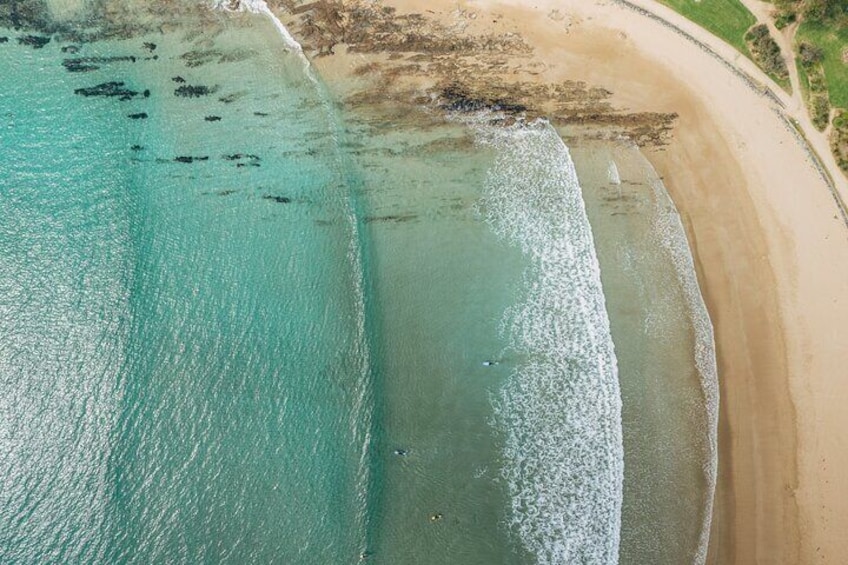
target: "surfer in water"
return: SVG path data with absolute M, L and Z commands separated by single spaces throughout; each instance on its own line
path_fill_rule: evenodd
M 489 367 L 498 365 L 500 363 L 497 361 L 487 360 L 482 363 L 484 367 Z

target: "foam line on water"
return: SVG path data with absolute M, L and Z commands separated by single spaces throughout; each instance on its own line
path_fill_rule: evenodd
M 478 212 L 500 237 L 521 249 L 529 263 L 518 300 L 503 316 L 502 330 L 509 344 L 510 357 L 522 360 L 495 399 L 496 424 L 504 435 L 504 476 L 511 500 L 508 524 L 522 546 L 542 565 L 568 563 L 614 564 L 618 562 L 623 480 L 623 452 L 620 396 L 617 367 L 594 244 L 576 172 L 566 145 L 548 122 L 539 121 L 506 127 L 492 126 L 484 120 L 472 124 L 478 143 L 494 148 L 496 156 L 487 178 Z
M 611 184 L 616 185 L 621 185 L 621 179 L 619 171 L 617 166 L 614 160 L 610 160 L 608 167 L 608 179 Z
M 303 53 L 302 46 L 295 39 L 284 25 L 270 9 L 264 0 L 214 0 L 213 5 L 214 9 L 231 12 L 248 12 L 265 15 L 272 20 L 281 36 L 286 47 L 295 52 L 303 56 L 305 63 L 309 66 L 309 62 Z
M 710 533 L 718 463 L 718 433 L 719 387 L 713 326 L 697 279 L 694 261 L 679 213 L 655 169 L 647 162 L 652 177 L 651 186 L 655 195 L 655 206 L 653 220 L 653 232 L 672 259 L 676 274 L 683 290 L 688 315 L 692 321 L 695 339 L 694 351 L 695 365 L 699 375 L 703 400 L 706 436 L 706 442 L 699 446 L 705 454 L 703 470 L 707 483 L 698 551 L 693 562 L 696 565 L 701 565 L 706 562 Z

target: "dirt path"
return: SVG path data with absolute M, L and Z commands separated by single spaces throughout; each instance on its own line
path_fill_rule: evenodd
M 769 97 L 778 104 L 775 110 L 796 123 L 808 146 L 817 157 L 832 193 L 839 206 L 844 221 L 848 225 L 848 211 L 845 206 L 848 201 L 848 180 L 841 171 L 830 149 L 829 139 L 824 132 L 819 132 L 813 124 L 802 98 L 798 73 L 793 61 L 788 61 L 794 94 L 788 94 L 749 59 L 725 42 L 673 10 L 654 0 L 617 0 L 622 4 L 626 5 L 663 22 L 713 54 L 738 73 L 745 75 L 752 83 L 761 85 Z M 753 0 L 741 0 L 754 14 L 757 19 L 769 25 L 783 53 L 785 58 L 793 53 L 791 44 L 792 38 L 778 32 L 770 22 L 766 10 L 768 4 Z
M 782 31 L 775 26 L 771 14 L 774 9 L 774 5 L 758 0 L 739 0 L 756 18 L 758 23 L 766 24 L 772 36 L 778 44 L 789 73 L 794 104 L 790 107 L 797 111 L 806 111 L 804 106 L 799 76 L 794 58 L 794 31 L 798 28 L 794 26 L 789 26 Z

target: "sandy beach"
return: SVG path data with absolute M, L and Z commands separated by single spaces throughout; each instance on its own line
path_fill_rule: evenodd
M 698 267 L 699 278 L 715 328 L 721 388 L 719 476 L 709 563 L 839 563 L 848 551 L 848 542 L 841 533 L 846 523 L 845 486 L 837 476 L 847 463 L 841 406 L 848 392 L 840 371 L 848 356 L 839 331 L 848 319 L 848 308 L 842 298 L 848 286 L 848 233 L 828 188 L 793 135 L 777 115 L 775 106 L 697 46 L 640 14 L 614 6 L 584 8 L 585 31 L 572 32 L 585 37 L 588 82 L 610 88 L 627 106 L 677 112 L 680 117 L 668 149 L 651 154 L 684 218 Z M 605 39 L 617 57 L 608 57 L 599 47 Z
M 756 83 L 766 81 L 752 64 L 725 45 L 654 2 L 637 2 L 687 33 L 622 3 L 578 0 L 540 0 L 529 5 L 517 2 L 391 0 L 384 3 L 401 14 L 418 13 L 442 24 L 453 36 L 497 36 L 499 48 L 487 51 L 489 58 L 438 59 L 442 73 L 480 70 L 481 64 L 506 85 L 520 81 L 531 99 L 527 84 L 549 85 L 570 81 L 585 83 L 574 91 L 584 98 L 599 87 L 610 94 L 600 105 L 612 105 L 624 130 L 635 122 L 620 118 L 621 110 L 637 116 L 677 116 L 668 132 L 664 120 L 643 145 L 682 214 L 698 270 L 699 281 L 715 328 L 720 379 L 719 472 L 708 563 L 841 563 L 848 554 L 848 484 L 840 478 L 848 463 L 848 443 L 842 432 L 847 423 L 842 406 L 848 399 L 844 368 L 848 362 L 848 341 L 842 336 L 848 320 L 848 229 L 832 192 L 847 197 L 845 177 L 837 176 L 831 187 L 781 109 L 780 97 L 768 97 Z M 335 55 L 314 58 L 320 72 L 366 83 L 377 65 L 390 65 L 392 81 L 391 97 L 423 95 L 432 79 L 418 68 L 389 63 L 394 57 L 377 49 L 349 52 L 341 39 L 325 50 Z M 301 37 L 309 35 L 295 3 L 275 8 Z M 737 71 L 738 67 L 755 79 L 752 83 Z M 524 48 L 509 48 L 511 40 Z M 667 143 L 649 141 L 661 136 Z

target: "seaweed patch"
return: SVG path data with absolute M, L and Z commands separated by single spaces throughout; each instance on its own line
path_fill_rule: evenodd
M 125 87 L 125 82 L 120 82 L 111 81 L 90 87 L 75 89 L 73 93 L 88 97 L 96 96 L 109 97 L 116 97 L 122 101 L 130 100 L 140 95 L 140 93 Z M 149 96 L 149 90 L 145 90 L 143 94 L 144 98 Z
M 454 84 L 444 88 L 441 93 L 441 98 L 442 102 L 439 106 L 444 110 L 451 112 L 469 113 L 487 110 L 509 114 L 521 114 L 527 111 L 527 107 L 525 105 L 501 98 L 474 97 L 463 88 Z
M 223 158 L 229 161 L 237 161 L 236 166 L 237 168 L 254 167 L 260 167 L 260 157 L 253 154 L 248 154 L 236 153 L 234 154 L 224 155 Z
M 287 204 L 292 202 L 291 198 L 283 196 L 271 195 L 265 195 L 261 198 L 271 201 L 282 204 Z
M 26 45 L 31 47 L 34 49 L 40 49 L 47 45 L 51 41 L 50 37 L 31 35 L 25 35 L 17 38 L 18 43 L 22 45 Z
M 226 160 L 234 161 L 248 159 L 257 161 L 261 159 L 258 155 L 250 154 L 234 153 L 236 154 L 230 154 L 222 156 Z
M 202 85 L 183 85 L 174 90 L 174 94 L 175 96 L 191 98 L 206 96 L 217 91 L 218 87 L 209 87 Z
M 406 214 L 402 215 L 396 215 L 374 216 L 367 216 L 364 223 L 384 222 L 388 222 L 397 223 L 406 222 L 417 218 L 417 215 L 413 214 Z
M 247 95 L 248 91 L 239 91 L 219 98 L 219 101 L 224 103 L 229 104 Z
M 186 67 L 195 68 L 220 58 L 224 54 L 220 51 L 216 50 L 194 50 L 182 54 L 180 58 L 185 61 Z
M 112 57 L 92 57 L 72 58 L 64 59 L 62 64 L 68 72 L 88 72 L 100 69 L 100 65 L 118 62 L 136 62 L 136 56 L 114 56 Z
M 208 161 L 210 157 L 206 156 L 197 157 L 195 156 L 179 156 L 174 158 L 174 162 L 183 163 L 189 164 L 198 161 Z
M 220 63 L 239 62 L 250 58 L 255 54 L 253 51 L 236 49 L 230 52 L 225 52 L 215 49 L 208 50 L 194 50 L 184 53 L 180 57 L 188 68 L 195 68 L 213 62 Z

